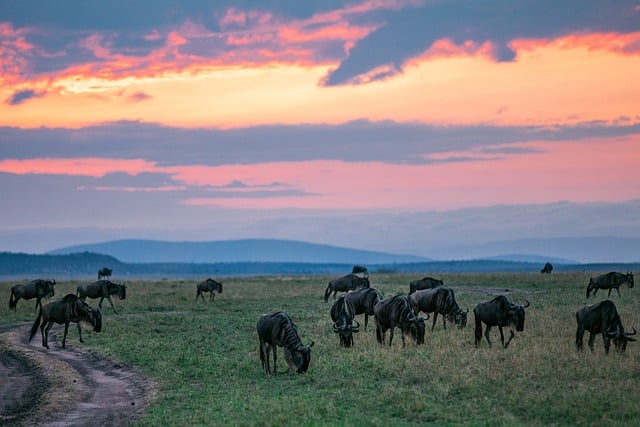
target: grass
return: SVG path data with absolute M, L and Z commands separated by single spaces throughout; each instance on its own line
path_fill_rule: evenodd
M 596 352 L 575 352 L 575 312 L 586 303 L 585 292 L 588 273 L 555 273 L 551 275 L 509 273 L 505 274 L 451 274 L 440 276 L 454 289 L 459 306 L 470 309 L 468 328 L 443 330 L 440 318 L 433 333 L 428 320 L 425 345 L 415 346 L 409 342 L 403 349 L 397 332 L 392 348 L 376 344 L 374 320 L 370 319 L 368 330 L 356 334 L 353 349 L 339 349 L 337 336 L 332 331 L 329 311 L 333 298 L 327 305 L 322 298 L 329 277 L 223 278 L 224 290 L 213 302 L 194 301 L 196 280 L 128 282 L 127 300 L 113 300 L 120 314 L 114 315 L 108 304 L 104 305 L 103 333 L 84 333 L 87 347 L 133 364 L 160 384 L 158 398 L 138 423 L 142 425 L 322 425 L 585 425 L 602 424 L 616 425 L 639 422 L 640 343 L 629 343 L 626 355 L 613 352 L 605 357 L 601 337 L 596 338 Z M 301 376 L 287 371 L 282 348 L 278 348 L 278 375 L 266 378 L 260 364 L 255 324 L 262 313 L 284 309 L 294 318 L 304 344 L 314 340 L 310 370 Z M 530 300 L 524 332 L 518 333 L 507 350 L 500 348 L 498 330 L 492 331 L 493 349 L 484 340 L 480 348 L 474 347 L 472 310 L 474 305 L 508 289 L 507 298 L 518 304 Z M 626 328 L 640 327 L 640 296 L 636 289 L 622 288 L 622 297 L 611 294 Z M 408 291 L 408 282 L 418 277 L 392 274 L 371 276 L 372 285 L 386 296 Z M 33 301 L 19 301 L 16 314 L 0 306 L 3 323 L 34 320 Z M 56 298 L 75 290 L 78 282 L 60 282 L 56 287 Z M 12 282 L 0 283 L 0 295 L 7 299 Z M 71 330 L 68 341 L 79 346 L 75 332 Z M 607 296 L 600 291 L 589 303 L 602 300 Z

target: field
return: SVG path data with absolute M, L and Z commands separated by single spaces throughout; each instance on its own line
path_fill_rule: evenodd
M 85 347 L 133 364 L 159 384 L 158 396 L 138 424 L 143 425 L 372 425 L 459 424 L 482 425 L 616 425 L 640 422 L 640 343 L 630 343 L 625 354 L 604 354 L 601 336 L 596 339 L 596 352 L 586 352 L 575 352 L 575 312 L 586 303 L 585 290 L 589 274 L 576 272 L 547 275 L 528 273 L 437 275 L 454 289 L 459 306 L 470 309 L 467 329 L 442 328 L 440 317 L 433 333 L 429 319 L 424 345 L 416 346 L 408 339 L 404 349 L 397 331 L 392 347 L 377 345 L 373 318 L 364 332 L 363 316 L 358 317 L 362 326 L 351 349 L 340 348 L 328 314 L 332 301 L 325 303 L 322 298 L 329 276 L 221 278 L 224 287 L 213 303 L 194 300 L 196 281 L 129 281 L 126 300 L 113 299 L 120 314 L 114 314 L 105 302 L 103 333 L 85 332 Z M 303 343 L 315 342 L 309 372 L 299 375 L 287 371 L 282 348 L 278 348 L 278 375 L 266 377 L 260 364 L 255 324 L 263 312 L 286 310 L 297 324 Z M 492 333 L 494 346 L 490 349 L 484 339 L 480 348 L 473 346 L 473 306 L 503 293 L 515 304 L 530 300 L 524 332 L 518 333 L 507 350 L 500 347 L 497 328 Z M 614 290 L 612 296 L 627 330 L 640 327 L 640 293 L 624 286 L 619 297 Z M 0 283 L 2 324 L 34 321 L 33 301 L 19 301 L 17 313 L 9 312 L 6 302 L 12 281 Z M 421 276 L 371 274 L 371 285 L 387 296 L 408 292 L 408 282 Z M 56 298 L 75 291 L 78 281 L 56 284 Z M 77 333 L 72 328 L 68 341 L 77 346 Z M 601 290 L 589 303 L 607 298 Z

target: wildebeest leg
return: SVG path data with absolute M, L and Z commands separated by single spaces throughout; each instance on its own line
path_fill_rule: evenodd
M 50 320 L 45 324 L 44 322 L 41 328 L 41 332 L 43 337 L 43 347 L 49 349 L 48 342 L 48 336 L 49 332 L 52 327 L 54 322 Z
M 112 302 L 111 296 L 109 295 L 108 294 L 107 298 L 115 314 L 117 314 L 117 312 Z
M 98 306 L 101 310 L 102 306 L 102 303 L 104 299 L 104 296 L 102 296 L 99 302 Z
M 616 287 L 616 290 L 619 297 L 621 297 L 620 290 L 619 292 L 619 287 Z
M 66 339 L 68 331 L 69 323 L 70 322 L 66 322 L 65 325 L 63 338 L 62 343 L 62 348 L 65 348 L 66 344 Z
M 436 324 L 438 312 L 436 312 L 438 311 L 434 312 L 434 316 L 432 324 L 432 331 L 433 333 Z
M 606 354 L 610 353 L 609 352 L 610 346 L 610 339 L 607 335 L 606 333 L 602 333 L 604 343 L 605 353 Z
M 391 347 L 392 342 L 394 335 L 394 327 L 391 327 L 390 332 L 390 341 L 389 346 Z
M 575 340 L 576 348 L 580 352 L 583 348 L 583 341 L 584 329 L 580 326 L 578 326 L 576 334 L 576 342 Z
M 443 325 L 444 330 L 446 330 L 446 317 L 443 313 L 442 317 Z
M 216 292 L 212 291 L 210 293 L 210 301 L 214 301 L 215 297 L 215 293 Z
M 384 344 L 385 337 L 385 333 L 386 331 L 382 329 L 382 327 L 378 324 L 376 324 L 376 338 L 378 343 L 380 344 Z
M 475 344 L 477 348 L 480 345 L 482 336 L 482 322 L 475 318 L 475 329 L 474 333 L 475 339 Z
M 367 330 L 368 320 L 368 314 L 366 313 L 364 313 L 364 320 L 365 325 L 364 329 L 365 331 Z
M 612 289 L 613 288 L 609 288 L 608 292 L 608 296 L 609 298 L 612 290 Z
M 490 347 L 492 346 L 492 345 L 491 341 L 489 337 L 492 326 L 488 326 L 488 324 L 485 331 L 485 337 Z
M 510 334 L 510 336 L 508 340 L 504 346 L 505 350 L 506 349 L 511 341 L 515 335 L 516 334 L 512 331 L 514 330 L 509 330 Z
M 278 347 L 274 344 L 275 345 L 271 345 L 271 347 L 273 354 L 273 374 L 276 375 L 277 373 L 277 360 L 276 347 Z M 268 358 L 267 359 L 268 361 Z
M 78 321 L 77 326 L 79 335 L 79 339 L 81 343 L 84 343 L 81 332 L 82 329 L 79 322 Z
M 591 332 L 590 333 L 588 344 L 592 353 L 594 350 L 594 345 L 595 335 L 597 335 Z M 605 338 L 606 340 L 606 337 Z
M 501 344 L 503 345 L 504 348 L 504 336 L 502 326 L 498 326 L 501 340 Z

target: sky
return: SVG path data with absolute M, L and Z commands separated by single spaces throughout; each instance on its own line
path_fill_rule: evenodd
M 154 1 L 114 0 L 109 2 L 0 0 L 0 250 L 37 253 L 71 244 L 123 238 L 152 238 L 174 240 L 210 240 L 263 237 L 292 239 L 372 250 L 396 251 L 434 257 L 443 242 L 459 245 L 532 237 L 640 236 L 640 6 L 640 1 L 550 0 L 475 1 L 465 0 Z

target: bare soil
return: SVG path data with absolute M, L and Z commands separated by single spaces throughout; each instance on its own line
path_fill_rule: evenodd
M 95 425 L 126 426 L 138 419 L 155 396 L 156 388 L 154 383 L 123 362 L 101 356 L 84 348 L 78 341 L 75 325 L 70 326 L 66 348 L 62 348 L 57 336 L 62 332 L 61 327 L 54 327 L 49 336 L 49 350 L 42 347 L 39 330 L 31 343 L 27 342 L 31 324 L 0 326 L 0 424 L 11 426 L 78 426 Z

